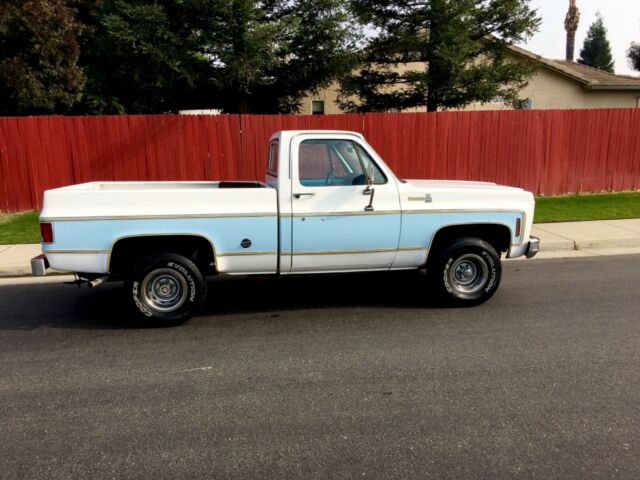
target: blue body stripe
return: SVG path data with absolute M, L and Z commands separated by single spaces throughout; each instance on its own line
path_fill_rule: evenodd
M 450 225 L 476 223 L 492 223 L 506 225 L 514 235 L 516 219 L 520 218 L 524 225 L 522 214 L 517 212 L 457 212 L 435 213 L 406 214 L 335 216 L 285 217 L 280 219 L 280 247 L 283 252 L 309 251 L 386 249 L 400 247 L 429 246 L 435 233 L 442 227 Z M 54 224 L 55 243 L 44 245 L 44 250 L 109 250 L 116 239 L 129 236 L 161 234 L 198 234 L 210 240 L 218 252 L 276 251 L 278 247 L 277 236 L 277 215 L 267 217 L 245 217 L 120 220 L 59 221 Z M 246 237 L 253 243 L 249 249 L 243 249 L 239 244 Z M 512 237 L 512 243 L 519 243 L 521 238 Z M 291 240 L 291 228 L 293 228 L 293 246 Z
M 55 244 L 44 245 L 45 252 L 48 249 L 89 250 L 107 250 L 111 248 L 114 241 L 122 237 L 158 234 L 197 234 L 209 239 L 214 245 L 217 252 L 277 251 L 277 215 L 269 217 L 215 218 L 188 218 L 180 219 L 108 220 L 66 221 L 55 222 L 54 227 Z M 246 238 L 250 239 L 252 243 L 251 248 L 243 249 L 239 243 Z

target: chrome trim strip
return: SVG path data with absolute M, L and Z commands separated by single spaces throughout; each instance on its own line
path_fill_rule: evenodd
M 237 252 L 227 252 L 217 253 L 216 257 L 242 256 L 246 256 L 265 255 L 277 255 L 277 251 L 239 251 Z
M 362 210 L 362 211 L 335 212 L 318 212 L 296 213 L 291 214 L 294 217 L 316 217 L 339 216 L 349 216 L 372 215 L 398 215 L 402 213 L 402 212 L 398 210 L 380 211 L 366 211 Z
M 346 250 L 325 250 L 282 252 L 281 255 L 288 256 L 315 255 L 331 255 L 354 254 L 383 253 L 391 253 L 399 251 L 413 251 L 428 250 L 428 246 L 417 246 L 413 247 L 386 248 L 382 249 L 368 249 Z
M 520 213 L 524 214 L 524 211 L 520 210 L 510 209 L 505 209 L 487 208 L 485 209 L 436 209 L 414 210 L 403 210 L 402 213 L 405 214 L 419 214 L 442 213 L 491 213 L 495 212 L 502 213 Z
M 111 251 L 107 250 L 56 250 L 50 249 L 52 250 L 43 249 L 43 254 L 107 254 Z
M 212 213 L 208 214 L 182 214 L 160 215 L 133 215 L 111 216 L 90 216 L 68 217 L 44 217 L 40 219 L 40 222 L 75 221 L 87 221 L 110 220 L 153 220 L 172 219 L 195 218 L 239 218 L 262 217 L 277 217 L 277 212 L 271 213 L 226 213 L 216 214 Z
M 429 248 L 429 246 L 417 246 L 413 247 L 400 247 L 399 246 L 398 251 L 411 251 L 428 250 Z

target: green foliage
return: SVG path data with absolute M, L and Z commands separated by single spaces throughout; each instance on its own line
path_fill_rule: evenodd
M 82 110 L 97 113 L 134 113 L 165 112 L 188 108 L 219 108 L 228 113 L 240 112 L 271 113 L 296 111 L 305 93 L 328 84 L 331 80 L 349 68 L 357 34 L 349 24 L 349 16 L 343 0 L 302 0 L 295 2 L 280 0 L 105 0 L 96 15 L 96 35 L 88 43 L 83 60 L 89 79 Z
M 226 112 L 285 113 L 298 111 L 301 99 L 306 93 L 327 85 L 335 78 L 349 70 L 360 30 L 353 27 L 345 2 L 341 0 L 313 0 L 256 2 L 252 0 L 235 0 L 230 2 L 221 1 L 207 28 L 207 53 L 213 60 L 213 81 L 217 94 L 216 101 Z
M 634 41 L 631 45 L 627 53 L 629 60 L 630 64 L 635 70 L 640 71 L 640 43 L 635 43 Z
M 282 113 L 296 111 L 303 96 L 324 86 L 350 69 L 360 31 L 350 17 L 347 0 L 102 0 L 1 0 L 0 5 L 0 114 L 77 113 L 82 114 L 162 113 L 191 108 L 219 108 L 227 112 Z
M 579 63 L 611 73 L 614 73 L 614 63 L 611 51 L 611 47 L 607 37 L 607 31 L 602 16 L 598 12 L 596 20 L 590 27 L 578 60 Z
M 95 32 L 84 44 L 81 62 L 88 76 L 88 83 L 78 113 L 160 113 L 174 111 L 189 104 L 198 87 L 203 88 L 207 78 L 209 62 L 204 55 L 197 24 L 200 20 L 199 8 L 202 2 L 197 0 L 171 1 L 104 0 L 93 13 L 92 20 Z
M 350 111 L 393 111 L 426 106 L 428 111 L 462 107 L 473 102 L 489 102 L 498 95 L 510 102 L 516 101 L 518 92 L 526 85 L 535 68 L 525 61 L 512 61 L 506 52 L 508 45 L 526 39 L 537 30 L 540 22 L 536 12 L 529 7 L 529 0 L 353 0 L 354 9 L 362 21 L 376 31 L 377 35 L 370 39 L 360 59 L 360 70 L 344 77 L 338 101 L 343 109 Z
M 0 115 L 13 115 L 63 113 L 68 111 L 80 98 L 85 78 L 78 64 L 80 49 L 78 37 L 85 29 L 77 19 L 78 12 L 75 0 L 3 0 L 0 4 Z

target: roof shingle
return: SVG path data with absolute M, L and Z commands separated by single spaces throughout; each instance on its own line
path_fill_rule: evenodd
M 569 61 L 563 60 L 553 60 L 542 57 L 526 50 L 520 47 L 510 46 L 509 49 L 513 52 L 528 58 L 542 64 L 547 67 L 573 79 L 581 83 L 588 89 L 600 89 L 604 90 L 621 88 L 634 90 L 636 89 L 640 90 L 640 77 L 612 74 L 592 67 Z

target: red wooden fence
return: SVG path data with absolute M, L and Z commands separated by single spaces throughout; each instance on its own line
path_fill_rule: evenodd
M 482 180 L 523 187 L 539 194 L 632 190 L 640 188 L 640 109 L 610 110 L 514 111 L 374 114 L 315 116 L 268 116 L 246 115 L 196 116 L 159 115 L 149 116 L 55 117 L 0 118 L 0 211 L 16 211 L 41 208 L 43 190 L 64 185 L 96 180 L 186 180 L 209 179 L 262 179 L 268 139 L 273 132 L 283 129 L 340 129 L 361 132 L 398 175 L 407 178 L 437 178 Z

